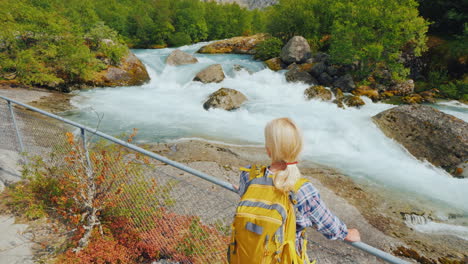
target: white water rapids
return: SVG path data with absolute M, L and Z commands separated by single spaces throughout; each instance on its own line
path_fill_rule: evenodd
M 151 76 L 151 82 L 142 86 L 134 87 L 101 88 L 80 92 L 72 102 L 79 109 L 68 114 L 67 117 L 94 127 L 97 123 L 96 112 L 104 116 L 99 129 L 113 135 L 131 132 L 132 128 L 139 128 L 137 140 L 141 142 L 158 142 L 181 138 L 194 137 L 236 144 L 254 144 L 261 145 L 263 141 L 263 129 L 266 123 L 272 119 L 285 116 L 290 117 L 302 128 L 305 139 L 305 150 L 301 160 L 308 160 L 336 168 L 355 179 L 377 185 L 395 191 L 396 198 L 401 200 L 416 199 L 428 204 L 434 204 L 468 214 L 468 179 L 457 179 L 450 176 L 443 170 L 416 159 L 398 144 L 384 135 L 371 120 L 371 116 L 395 106 L 381 103 L 373 103 L 365 97 L 366 105 L 360 109 L 340 109 L 332 103 L 313 100 L 307 102 L 302 95 L 307 85 L 286 83 L 284 72 L 274 72 L 265 68 L 261 62 L 253 61 L 249 56 L 231 55 L 208 55 L 194 54 L 201 61 L 197 64 L 174 67 L 165 65 L 165 58 L 174 49 L 161 49 L 159 50 L 135 50 L 136 55 L 146 64 Z M 202 106 L 208 95 L 222 87 L 231 88 L 243 92 L 249 99 L 239 110 L 230 112 L 219 110 L 205 111 Z M 220 84 L 205 84 L 191 81 L 197 72 L 213 63 L 221 63 L 228 77 Z M 468 112 L 466 108 L 449 105 L 440 105 L 441 109 L 468 122 Z M 231 67 L 235 64 L 239 64 L 254 72 L 250 74 L 246 71 L 235 72 Z M 181 47 L 186 52 L 193 53 L 203 44 Z

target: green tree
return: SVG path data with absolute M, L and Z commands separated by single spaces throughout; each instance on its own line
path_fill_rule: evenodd
M 268 19 L 267 27 L 267 32 L 274 36 L 286 41 L 294 36 L 299 35 L 303 36 L 306 38 L 316 38 L 319 34 L 320 26 L 318 16 L 329 11 L 325 10 L 316 10 L 318 0 L 280 0 L 278 4 L 273 6 L 267 13 Z
M 336 63 L 344 64 L 359 63 L 359 77 L 365 77 L 378 65 L 385 65 L 392 73 L 395 79 L 406 77 L 409 72 L 400 61 L 401 50 L 408 45 L 418 57 L 426 48 L 426 35 L 428 24 L 422 17 L 418 16 L 417 3 L 413 0 L 359 0 L 341 4 L 334 21 L 331 32 L 331 41 L 330 52 L 332 60 Z
M 197 42 L 202 41 L 207 39 L 208 35 L 208 28 L 206 22 L 204 18 L 205 12 L 203 3 L 197 0 L 180 0 L 174 2 L 174 17 L 173 19 L 175 28 L 177 32 L 184 32 L 191 37 L 192 41 Z

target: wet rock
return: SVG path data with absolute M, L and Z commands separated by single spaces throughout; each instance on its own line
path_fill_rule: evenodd
M 422 96 L 418 94 L 411 94 L 406 96 L 405 96 L 401 98 L 402 103 L 407 104 L 421 104 L 424 100 Z
M 344 92 L 351 92 L 356 87 L 354 83 L 354 81 L 351 75 L 349 74 L 344 74 L 346 75 L 342 76 L 335 81 L 334 80 L 333 87 L 339 88 Z
M 201 53 L 206 53 L 210 54 L 225 53 L 244 54 L 248 54 L 252 55 L 256 53 L 255 49 L 259 43 L 263 42 L 266 38 L 266 34 L 255 34 L 257 35 L 236 37 L 228 39 L 215 42 L 202 47 L 196 52 Z
M 297 67 L 295 67 L 287 72 L 285 75 L 287 81 L 290 82 L 302 82 L 307 84 L 314 85 L 318 84 L 318 81 L 307 72 L 301 70 Z
M 245 95 L 240 92 L 233 89 L 225 88 L 221 88 L 215 92 L 210 95 L 208 99 L 203 106 L 205 110 L 212 108 L 220 108 L 229 111 L 239 108 L 247 99 Z
M 435 103 L 436 101 L 434 97 L 435 97 L 435 93 L 431 91 L 424 91 L 418 94 L 421 96 L 422 96 L 424 102 L 431 103 Z
M 199 81 L 205 83 L 214 83 L 212 82 L 218 83 L 224 80 L 225 76 L 221 64 L 215 64 L 206 68 L 200 72 L 195 76 L 194 81 Z
M 195 57 L 189 54 L 178 49 L 176 49 L 168 56 L 166 60 L 166 64 L 175 66 L 179 65 L 192 64 L 199 62 L 198 61 Z
M 332 92 L 322 86 L 312 86 L 308 88 L 304 91 L 305 98 L 309 100 L 314 99 L 319 99 L 323 101 L 330 101 L 332 98 Z
M 384 91 L 380 93 L 380 97 L 383 99 L 389 98 L 394 96 L 394 93 L 390 91 Z
M 118 66 L 110 66 L 106 69 L 96 74 L 95 78 L 87 84 L 94 86 L 124 86 L 141 85 L 145 83 L 150 80 L 148 73 L 144 64 L 131 52 L 121 60 L 121 65 L 117 67 Z
M 464 164 L 468 159 L 468 124 L 462 120 L 450 115 L 446 114 L 431 107 L 422 105 L 403 105 L 385 111 L 374 116 L 373 120 L 387 136 L 394 139 L 400 143 L 412 154 L 417 158 L 427 160 L 436 166 L 440 166 L 455 175 L 458 164 Z
M 311 57 L 311 52 L 310 47 L 307 41 L 304 37 L 300 36 L 296 36 L 291 39 L 288 42 L 283 48 L 280 56 L 282 61 L 287 64 L 296 63 L 302 63 Z
M 372 87 L 366 86 L 359 86 L 354 90 L 352 92 L 353 94 L 359 96 L 366 96 L 374 101 L 376 101 L 380 99 L 379 92 L 375 89 L 370 88 Z
M 358 96 L 345 96 L 343 100 L 343 102 L 346 106 L 351 107 L 359 108 L 364 105 L 365 105 L 365 102 Z
M 410 79 L 405 81 L 397 83 L 388 89 L 387 90 L 391 91 L 396 95 L 404 96 L 407 95 L 414 93 L 414 81 Z
M 233 66 L 233 70 L 237 72 L 244 71 L 248 72 L 250 74 L 254 73 L 245 67 L 241 65 L 237 64 L 234 65 Z
M 273 58 L 266 61 L 265 62 L 268 68 L 274 71 L 278 71 L 284 68 L 285 66 L 285 65 L 278 56 L 277 58 Z
M 344 99 L 344 95 L 341 89 L 338 88 L 334 90 L 335 96 L 336 99 L 338 100 L 342 100 Z
M 336 99 L 332 101 L 334 102 L 333 103 L 335 104 L 340 108 L 344 109 L 345 107 L 343 101 L 343 100 Z

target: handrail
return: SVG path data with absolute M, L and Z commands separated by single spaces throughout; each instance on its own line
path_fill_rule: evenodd
M 116 138 L 99 131 L 80 124 L 53 114 L 42 110 L 0 95 L 0 98 L 6 100 L 9 104 L 13 103 L 34 111 L 49 117 L 63 122 L 86 131 L 104 138 L 110 141 L 128 148 L 174 167 L 222 187 L 230 191 L 237 193 L 237 192 L 233 185 L 229 183 L 211 176 L 175 161 L 169 159 L 165 157 L 149 151 L 125 141 Z M 352 246 L 366 252 L 392 264 L 408 264 L 410 263 L 362 242 L 345 242 Z

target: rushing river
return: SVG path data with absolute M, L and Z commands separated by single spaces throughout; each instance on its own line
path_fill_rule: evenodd
M 434 167 L 428 163 L 417 160 L 398 144 L 384 135 L 371 120 L 372 116 L 394 106 L 381 103 L 373 103 L 365 97 L 366 105 L 360 109 L 341 109 L 332 103 L 313 100 L 307 102 L 302 95 L 307 85 L 286 83 L 284 72 L 274 72 L 268 69 L 260 62 L 253 61 L 250 56 L 236 55 L 194 55 L 200 60 L 198 64 L 174 67 L 165 65 L 165 59 L 173 49 L 162 49 L 158 50 L 135 50 L 136 55 L 147 65 L 152 81 L 144 86 L 134 87 L 103 88 L 80 92 L 72 102 L 79 110 L 67 114 L 67 117 L 94 127 L 98 124 L 97 114 L 104 116 L 98 129 L 114 135 L 131 132 L 132 128 L 139 128 L 138 141 L 143 142 L 159 142 L 182 138 L 200 138 L 236 144 L 263 144 L 263 129 L 267 121 L 279 117 L 288 116 L 295 120 L 304 132 L 305 148 L 302 159 L 309 160 L 335 168 L 359 181 L 363 181 L 381 186 L 393 191 L 403 199 L 418 199 L 427 204 L 434 204 L 468 214 L 468 179 L 455 179 L 442 170 Z M 202 106 L 208 95 L 221 87 L 232 88 L 244 93 L 250 99 L 239 110 L 231 112 L 220 110 L 205 111 Z M 228 77 L 220 84 L 205 84 L 191 81 L 197 72 L 214 63 L 221 63 Z M 435 106 L 468 122 L 468 107 L 449 102 Z M 185 52 L 194 53 L 203 44 L 181 47 Z M 232 69 L 235 64 L 242 65 L 253 73 L 245 71 L 236 72 Z

